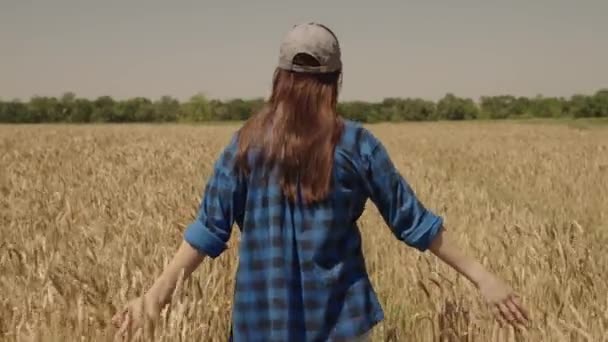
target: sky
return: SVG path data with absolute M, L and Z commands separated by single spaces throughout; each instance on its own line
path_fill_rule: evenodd
M 148 0 L 0 0 L 0 99 L 26 99 L 35 96 L 59 96 L 68 90 L 88 99 L 108 94 L 118 99 L 140 96 L 156 99 L 163 95 L 170 95 L 183 100 L 199 92 L 216 99 L 265 97 L 269 94 L 273 70 L 276 66 L 280 41 L 293 24 L 311 21 L 323 23 L 332 29 L 339 39 L 343 55 L 344 72 L 341 99 L 375 101 L 388 97 L 418 97 L 435 100 L 449 92 L 474 99 L 484 95 L 510 94 L 520 96 L 569 96 L 573 94 L 590 94 L 608 86 L 608 0 L 516 0 L 506 1 L 484 0 L 436 1 L 378 0 L 372 1 L 288 0 L 220 0 L 216 1 Z

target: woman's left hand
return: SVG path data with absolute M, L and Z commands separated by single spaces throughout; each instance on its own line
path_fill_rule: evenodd
M 122 340 L 130 333 L 140 334 L 144 319 L 155 320 L 160 316 L 160 306 L 157 300 L 155 300 L 146 295 L 145 295 L 132 300 L 120 311 L 115 314 L 112 319 L 112 322 L 118 330 L 115 336 L 115 340 Z

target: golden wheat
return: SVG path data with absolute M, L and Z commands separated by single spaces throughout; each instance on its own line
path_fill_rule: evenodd
M 561 125 L 529 125 L 514 123 L 411 123 L 368 126 L 385 143 L 396 164 L 425 204 L 443 216 L 463 247 L 515 286 L 532 314 L 533 326 L 524 335 L 497 325 L 474 288 L 431 255 L 406 248 L 393 238 L 372 204 L 360 220 L 369 272 L 386 312 L 386 320 L 374 330 L 373 341 L 600 341 L 608 335 L 608 128 L 578 129 Z M 43 125 L 35 126 L 0 126 L 0 339 L 10 341 L 110 341 L 114 331 L 108 322 L 116 309 L 148 287 L 162 269 L 178 245 L 183 230 L 196 213 L 201 194 L 214 160 L 237 126 L 137 125 L 77 126 Z M 154 335 L 156 341 L 225 341 L 229 330 L 233 278 L 237 257 L 238 232 L 235 228 L 227 253 L 212 262 L 206 261 L 190 279 L 181 284 Z

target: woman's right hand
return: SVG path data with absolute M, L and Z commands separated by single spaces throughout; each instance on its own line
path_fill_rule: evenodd
M 497 320 L 503 324 L 508 323 L 515 326 L 524 327 L 529 323 L 529 314 L 522 304 L 518 295 L 504 282 L 493 274 L 488 274 L 477 284 L 482 295 L 490 306 Z
M 476 260 L 464 254 L 456 245 L 450 235 L 444 227 L 437 235 L 432 242 L 429 248 L 433 254 L 434 254 L 469 280 L 478 287 L 486 301 L 491 307 L 496 318 L 503 324 L 507 322 L 518 327 L 526 326 L 529 322 L 530 318 L 526 310 L 523 306 L 519 298 L 508 285 L 496 276 L 488 271 Z
M 119 329 L 115 336 L 115 340 L 119 340 L 127 336 L 127 332 L 136 333 L 140 333 L 145 317 L 149 320 L 154 321 L 160 316 L 160 306 L 157 300 L 155 300 L 148 295 L 144 295 L 128 302 L 123 309 L 115 314 L 112 319 L 113 325 Z

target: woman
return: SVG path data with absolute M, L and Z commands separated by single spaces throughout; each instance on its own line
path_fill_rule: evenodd
M 208 181 L 197 218 L 185 231 L 184 239 L 174 258 L 145 295 L 132 301 L 112 319 L 122 332 L 140 324 L 144 314 L 154 318 L 169 300 L 181 270 L 187 278 L 206 257 L 217 258 L 225 249 L 233 223 L 237 223 L 241 232 L 232 321 L 231 339 L 238 341 L 317 341 L 354 340 L 365 337 L 384 315 L 366 272 L 357 220 L 362 213 L 367 199 L 371 199 L 397 239 L 421 251 L 429 250 L 474 283 L 494 309 L 498 319 L 516 324 L 525 324 L 528 318 L 517 297 L 506 284 L 485 269 L 476 261 L 462 254 L 448 236 L 441 217 L 426 209 L 395 167 L 381 142 L 362 126 L 340 118 L 336 112 L 342 65 L 338 40 L 327 27 L 310 23 L 295 26 L 286 36 L 281 46 L 278 68 L 275 73 L 272 94 L 266 107 L 246 122 L 221 154 Z

